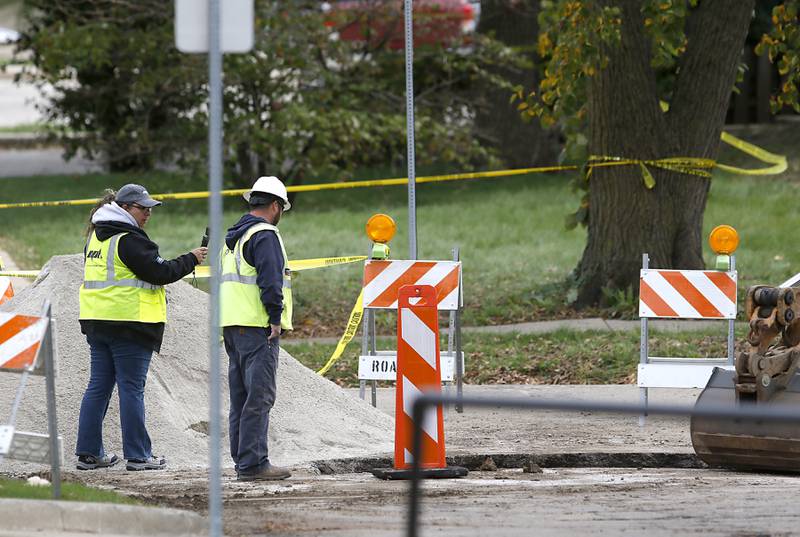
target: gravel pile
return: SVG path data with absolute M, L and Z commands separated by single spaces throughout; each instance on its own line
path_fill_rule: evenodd
M 208 418 L 208 295 L 183 281 L 167 286 L 168 320 L 162 352 L 153 358 L 146 388 L 147 423 L 155 454 L 165 456 L 172 468 L 206 466 L 208 454 L 207 422 Z M 277 464 L 297 464 L 320 459 L 371 456 L 390 452 L 393 447 L 393 419 L 306 368 L 282 349 L 280 357 L 277 401 L 271 413 L 270 436 L 270 459 Z M 73 467 L 79 408 L 89 376 L 89 349 L 78 322 L 78 291 L 83 278 L 82 255 L 54 256 L 32 285 L 1 306 L 0 310 L 31 314 L 39 313 L 45 300 L 50 300 L 53 310 L 58 365 L 57 404 L 59 431 L 64 441 L 65 465 Z M 47 433 L 44 381 L 39 377 L 30 377 L 17 420 L 17 428 L 24 431 Z M 105 443 L 107 451 L 122 454 L 117 394 L 115 390 L 105 422 Z M 0 423 L 6 423 L 20 376 L 0 372 Z M 227 356 L 221 350 L 223 397 L 223 453 L 227 455 Z M 0 471 L 18 463 L 7 461 L 0 465 Z M 223 456 L 223 464 L 233 466 L 229 456 Z

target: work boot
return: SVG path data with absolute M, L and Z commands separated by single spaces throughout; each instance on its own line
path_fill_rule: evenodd
M 126 470 L 131 471 L 158 470 L 162 470 L 166 468 L 166 460 L 162 457 L 154 457 L 152 456 L 146 460 L 136 459 L 128 459 L 126 466 Z
M 286 468 L 271 465 L 267 465 L 257 473 L 239 473 L 237 477 L 238 481 L 263 481 L 282 480 L 291 477 L 291 472 Z
M 112 467 L 121 461 L 114 453 L 110 455 L 105 455 L 102 457 L 97 457 L 89 455 L 85 455 L 79 456 L 76 468 L 79 470 L 91 470 Z

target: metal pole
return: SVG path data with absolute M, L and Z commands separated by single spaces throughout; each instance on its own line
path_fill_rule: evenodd
M 209 520 L 209 533 L 211 537 L 221 537 L 222 531 L 221 471 L 220 452 L 221 428 L 220 345 L 219 341 L 220 321 L 220 296 L 219 263 L 222 211 L 221 189 L 222 185 L 222 58 L 220 28 L 220 0 L 208 0 L 209 42 L 208 62 L 209 66 L 209 236 L 210 292 L 209 325 Z
M 376 321 L 375 310 L 369 310 L 369 315 L 367 320 L 370 327 L 371 340 L 370 344 L 369 353 L 372 357 L 377 355 L 377 342 Z M 371 380 L 371 401 L 373 407 L 377 407 L 377 380 Z
M 463 298 L 463 287 L 459 281 L 459 294 L 457 308 L 453 319 L 455 338 L 455 352 L 456 360 L 455 364 L 456 376 L 456 394 L 459 399 L 463 396 L 463 372 L 464 365 L 461 358 L 462 354 L 462 345 L 461 322 L 460 317 Z M 460 261 L 460 250 L 457 246 L 454 250 L 454 261 Z M 463 413 L 463 406 L 459 402 L 455 406 L 456 412 Z
M 457 378 L 456 387 L 456 394 L 459 399 L 463 396 L 463 373 L 464 375 L 462 357 L 462 342 L 460 314 L 461 312 L 459 304 L 459 308 L 456 312 L 455 320 L 456 342 L 456 374 Z M 463 406 L 460 402 L 455 404 L 456 413 L 463 413 Z
M 370 324 L 368 321 L 371 309 L 365 308 L 364 314 L 361 321 L 362 335 L 362 340 L 361 355 L 366 357 L 370 348 Z M 361 400 L 365 400 L 366 380 L 359 379 L 359 396 Z M 372 255 L 371 247 L 367 254 L 368 258 Z
M 409 237 L 409 259 L 417 259 L 416 201 L 415 151 L 415 124 L 414 101 L 413 64 L 413 41 L 412 10 L 413 0 L 404 0 L 405 31 L 405 53 L 406 75 L 406 108 L 407 130 L 407 153 L 408 187 Z
M 369 324 L 368 319 L 371 310 L 367 309 L 361 323 L 362 329 L 362 348 L 361 355 L 364 356 L 368 355 L 369 348 L 369 340 L 370 336 L 369 331 Z M 365 400 L 366 380 L 359 379 L 359 393 L 360 399 Z
M 61 497 L 61 477 L 60 460 L 61 451 L 59 445 L 55 395 L 55 352 L 52 334 L 51 306 L 49 302 L 45 306 L 45 317 L 48 323 L 43 342 L 43 358 L 45 362 L 45 374 L 47 405 L 48 429 L 51 470 L 52 495 L 55 500 Z
M 648 319 L 642 316 L 641 321 L 640 348 L 640 364 L 646 364 L 648 361 L 649 347 L 648 336 Z M 648 402 L 648 389 L 645 387 L 640 389 L 640 402 L 642 407 L 646 410 Z M 646 253 L 642 253 L 642 269 L 649 269 L 649 255 Z M 646 411 L 639 416 L 639 426 L 644 426 L 645 424 L 647 414 Z
M 728 357 L 728 365 L 734 365 L 735 361 L 734 350 L 734 341 L 735 319 L 730 319 L 728 322 L 728 333 L 727 337 Z M 730 255 L 730 271 L 732 272 L 736 270 L 736 266 L 735 255 Z

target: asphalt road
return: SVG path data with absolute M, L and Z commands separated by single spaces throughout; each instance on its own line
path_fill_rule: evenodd
M 589 535 L 624 535 L 673 536 L 695 534 L 719 536 L 796 535 L 800 522 L 795 499 L 799 477 L 790 475 L 750 474 L 656 462 L 661 458 L 632 456 L 660 453 L 684 460 L 692 454 L 686 419 L 653 418 L 642 428 L 634 416 L 468 409 L 461 415 L 450 410 L 444 417 L 449 455 L 493 456 L 499 468 L 483 465 L 474 467 L 467 478 L 424 482 L 420 535 L 468 536 Z M 403 536 L 408 502 L 408 482 L 378 480 L 365 470 L 379 461 L 366 461 L 339 474 L 340 466 L 295 467 L 292 479 L 275 483 L 240 483 L 229 469 L 224 473 L 222 486 L 226 535 L 307 536 Z M 132 474 L 121 469 L 99 472 L 79 472 L 66 468 L 69 478 L 114 489 L 152 503 L 206 513 L 208 497 L 208 475 L 205 469 Z M 483 396 L 545 397 L 552 399 L 635 403 L 638 399 L 636 386 L 470 386 L 464 391 Z M 555 462 L 542 464 L 541 472 L 525 473 L 522 468 L 502 464 L 502 454 L 518 453 Z M 690 404 L 698 390 L 653 390 L 654 403 Z M 392 415 L 394 389 L 380 390 L 377 407 Z M 602 464 L 601 453 L 631 456 L 630 463 Z M 576 457 L 557 457 L 566 453 L 595 455 L 596 465 Z
M 43 147 L 35 145 L 35 140 L 26 141 L 30 134 L 0 133 L 0 178 L 33 176 L 38 175 L 79 174 L 101 170 L 101 166 L 82 157 L 77 157 L 66 163 L 62 156 L 63 150 L 59 147 Z M 42 121 L 42 114 L 37 107 L 45 102 L 38 89 L 30 83 L 15 84 L 12 76 L 19 70 L 11 67 L 8 71 L 0 74 L 0 129 L 32 124 Z

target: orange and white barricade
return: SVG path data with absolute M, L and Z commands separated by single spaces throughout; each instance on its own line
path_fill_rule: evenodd
M 49 302 L 40 317 L 13 313 L 0 312 L 0 372 L 21 374 L 21 380 L 14 399 L 7 424 L 0 425 L 0 461 L 3 457 L 44 464 L 50 464 L 53 487 L 53 496 L 58 498 L 60 494 L 61 439 L 57 436 L 57 426 L 55 402 L 55 355 L 53 346 L 52 325 Z M 46 386 L 48 426 L 48 434 L 22 432 L 15 429 L 16 416 L 25 388 L 27 379 L 30 374 L 45 376 Z
M 42 371 L 42 367 L 36 368 L 39 351 L 48 323 L 48 318 L 0 312 L 0 371 L 25 372 Z
M 438 308 L 438 292 L 432 285 L 407 285 L 399 288 L 396 303 L 398 309 L 397 332 L 397 358 L 395 418 L 395 445 L 394 470 L 374 469 L 372 474 L 384 479 L 406 479 L 411 477 L 414 425 L 413 404 L 422 393 L 441 393 L 441 365 L 439 347 Z M 419 456 L 419 465 L 425 477 L 459 477 L 467 474 L 467 469 L 460 467 L 448 467 L 446 461 L 443 415 L 443 407 L 439 405 L 427 408 L 420 423 L 421 435 L 421 450 Z
M 638 368 L 637 383 L 639 387 L 642 405 L 646 407 L 648 400 L 648 388 L 701 388 L 706 386 L 714 367 L 734 369 L 734 324 L 737 312 L 737 273 L 735 269 L 735 256 L 730 255 L 729 271 L 709 270 L 671 270 L 649 269 L 649 254 L 643 254 L 643 267 L 640 274 L 639 313 L 641 324 L 640 362 Z M 648 319 L 683 319 L 728 320 L 727 357 L 713 358 L 656 357 L 649 354 Z M 644 415 L 639 422 L 644 424 Z
M 7 276 L 0 275 L 0 304 L 2 304 L 10 299 L 14 296 L 14 292 L 11 279 Z M 6 270 L 5 269 L 2 258 L 0 258 L 0 271 Z
M 441 382 L 455 382 L 460 395 L 463 377 L 463 354 L 460 349 L 460 311 L 463 305 L 462 284 L 462 265 L 455 250 L 454 261 L 380 260 L 366 260 L 365 265 L 363 287 L 363 305 L 365 312 L 361 353 L 359 363 L 360 397 L 365 399 L 366 381 L 372 381 L 372 404 L 376 405 L 376 384 L 377 380 L 394 381 L 397 374 L 397 354 L 395 350 L 378 350 L 376 345 L 375 328 L 375 312 L 379 310 L 398 310 L 398 291 L 405 285 L 429 285 L 435 289 L 435 305 L 437 310 L 450 312 L 447 352 L 441 353 Z
M 1 304 L 12 298 L 14 294 L 12 283 L 10 278 L 6 276 L 0 276 L 0 304 Z

